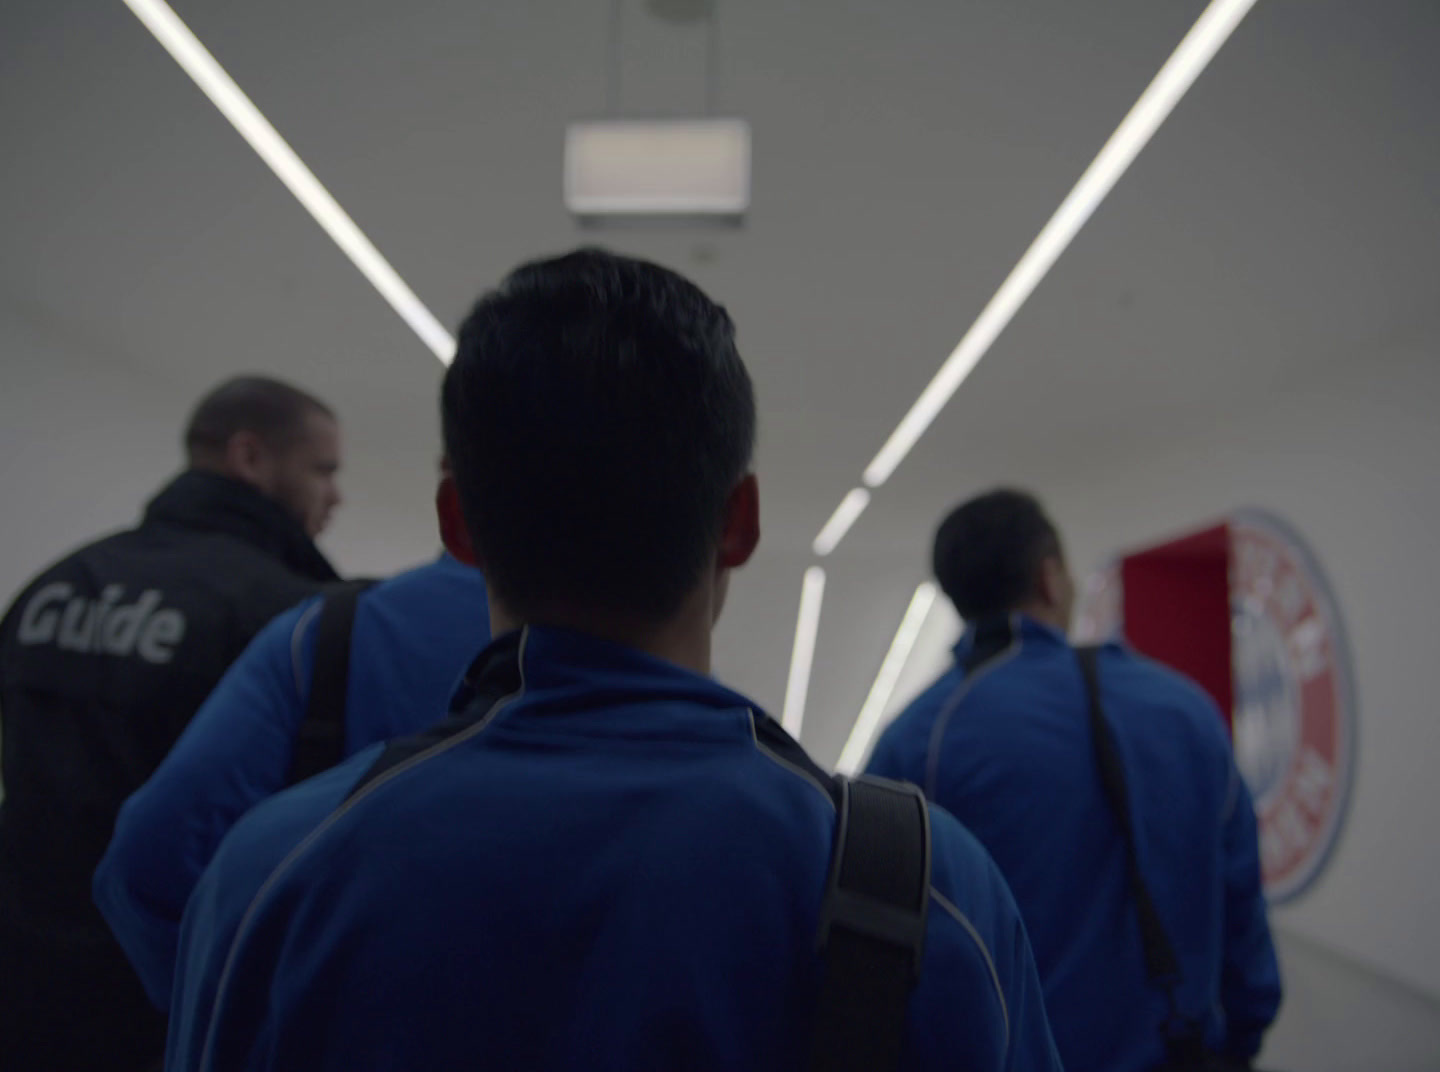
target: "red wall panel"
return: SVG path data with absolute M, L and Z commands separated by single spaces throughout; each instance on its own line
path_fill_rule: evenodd
M 1229 724 L 1233 701 L 1228 526 L 1223 524 L 1122 558 L 1123 618 L 1126 637 L 1137 650 L 1184 673 L 1203 687 L 1214 699 Z

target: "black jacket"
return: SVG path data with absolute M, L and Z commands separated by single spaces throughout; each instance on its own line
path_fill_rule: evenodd
M 201 703 L 253 636 L 270 618 L 339 577 L 294 518 L 250 486 L 217 475 L 189 470 L 151 500 L 141 525 L 84 547 L 41 574 L 18 597 L 0 625 L 0 687 L 5 795 L 0 811 L 0 970 L 0 1007 L 8 985 L 28 986 L 32 998 L 67 978 L 113 968 L 118 952 L 90 898 L 91 876 L 108 842 L 119 807 L 159 764 Z

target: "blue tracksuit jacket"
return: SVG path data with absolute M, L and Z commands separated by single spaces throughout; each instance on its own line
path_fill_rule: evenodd
M 198 886 L 184 919 L 167 1058 L 168 1069 L 686 1069 L 791 1069 L 804 1066 L 821 968 L 814 944 L 836 820 L 829 776 L 747 699 L 690 670 L 576 632 L 532 627 L 497 640 L 477 664 L 474 705 L 418 738 L 383 751 L 388 768 L 375 777 L 378 747 L 257 807 L 231 832 Z M 1004 882 L 984 851 L 951 817 L 933 811 L 933 882 L 922 979 L 911 999 L 906 1068 L 1058 1070 L 1026 933 Z
M 1154 1067 L 1164 1054 L 1158 1030 L 1166 1011 L 1163 995 L 1148 983 L 1122 837 L 1104 798 L 1094 755 L 1082 675 L 1073 651 L 1062 634 L 1027 618 L 1012 618 L 1009 646 L 967 676 L 962 668 L 975 638 L 970 631 L 956 647 L 956 664 L 892 723 L 876 745 L 869 772 L 918 783 L 930 799 L 953 813 L 989 850 L 1011 887 L 1031 937 L 1058 1048 L 1070 1072 L 1130 1072 Z M 1235 766 L 1222 719 L 1209 697 L 1185 678 L 1118 645 L 1108 645 L 1098 657 L 1102 702 L 1122 753 L 1143 873 L 1183 967 L 1182 1013 L 1202 1019 L 1210 1047 L 1237 1055 L 1252 1056 L 1279 1008 L 1281 986 L 1262 893 L 1253 802 Z
M 188 897 L 225 834 L 250 807 L 285 787 L 291 767 L 294 743 L 307 706 L 319 599 L 315 599 L 280 615 L 258 634 L 214 690 L 156 773 L 122 807 L 111 843 L 93 879 L 94 898 L 158 1008 L 168 1008 L 180 922 Z M 350 755 L 377 741 L 410 734 L 438 722 L 465 668 L 489 641 L 488 607 L 482 574 L 445 554 L 435 561 L 381 582 L 360 595 L 352 630 L 347 701 L 345 750 Z

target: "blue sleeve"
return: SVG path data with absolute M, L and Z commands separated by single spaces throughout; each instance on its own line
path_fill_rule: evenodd
M 94 876 L 93 890 L 96 903 L 137 972 L 151 1001 L 163 1009 L 169 1006 L 180 922 L 192 890 L 227 832 L 255 804 L 285 787 L 292 759 L 294 742 L 304 711 L 292 650 L 294 636 L 314 615 L 302 618 L 313 602 L 284 613 L 262 630 L 227 672 L 153 776 L 121 807 L 112 841 Z M 313 652 L 313 629 L 301 654 L 306 675 Z
M 1224 873 L 1224 950 L 1221 979 L 1221 1002 L 1227 1021 L 1225 1053 L 1242 1058 L 1253 1057 L 1260 1049 L 1263 1034 L 1277 1016 L 1282 994 L 1279 966 L 1267 917 L 1267 908 L 1263 893 L 1256 818 L 1253 801 L 1243 779 L 1231 764 L 1232 794 L 1223 829 Z
M 969 939 L 980 947 L 997 993 L 1004 1032 L 1004 1054 L 997 1066 L 1012 1072 L 1060 1072 L 1062 1066 L 1048 1020 L 1042 988 L 1028 936 L 1013 896 L 998 868 L 980 843 L 952 815 L 932 805 L 932 910 L 941 912 L 959 922 Z M 972 995 L 948 994 L 947 1008 L 967 998 L 966 1007 L 973 1011 L 980 1007 Z M 926 971 L 931 967 L 931 953 L 927 950 Z

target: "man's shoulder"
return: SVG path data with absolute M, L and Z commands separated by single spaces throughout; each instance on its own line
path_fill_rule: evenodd
M 180 537 L 185 543 L 185 552 L 202 562 L 207 559 L 220 559 L 231 565 L 240 591 L 256 591 L 256 595 L 281 597 L 286 607 L 307 595 L 323 591 L 327 583 L 299 574 L 279 558 L 234 536 L 223 533 L 185 533 Z
M 1103 688 L 1118 692 L 1122 703 L 1135 705 L 1158 712 L 1167 712 L 1208 729 L 1220 721 L 1216 702 L 1199 684 L 1182 673 L 1158 661 L 1120 644 L 1110 644 L 1103 649 L 1100 674 Z
M 216 539 L 214 560 L 217 569 L 226 569 L 227 575 L 209 586 L 209 597 L 222 606 L 229 606 L 237 616 L 241 636 L 252 636 L 278 615 L 325 592 L 326 585 L 294 572 L 278 559 L 237 539 L 224 535 L 211 536 L 207 534 L 203 538 Z
M 60 561 L 44 576 L 82 571 L 91 584 L 118 583 L 159 588 L 196 607 L 239 608 L 255 619 L 254 629 L 278 613 L 322 589 L 321 583 L 296 573 L 274 555 L 231 534 L 149 523 L 93 541 Z
M 268 620 L 247 642 L 244 649 L 231 665 L 226 678 L 254 679 L 256 675 L 269 675 L 293 683 L 293 692 L 297 703 L 306 695 L 314 648 L 314 627 L 321 597 L 317 594 L 303 598 L 297 603 L 291 603 Z
M 932 847 L 932 886 L 954 904 L 976 906 L 993 902 L 996 885 L 1004 886 L 997 867 L 987 850 L 969 829 L 949 812 L 937 805 L 929 804 Z
M 881 732 L 867 763 L 867 770 L 876 775 L 922 783 L 924 778 L 923 766 L 927 755 L 935 720 L 961 684 L 962 676 L 953 666 L 906 704 Z
M 330 770 L 268 798 L 257 805 L 239 820 L 222 842 L 210 866 L 219 885 L 251 896 L 284 862 L 297 856 L 297 851 L 345 805 L 354 787 L 385 746 L 377 744 L 358 753 Z
M 404 571 L 379 581 L 360 594 L 359 605 L 364 613 L 407 612 L 412 609 L 423 609 L 429 615 L 451 611 L 468 616 L 480 609 L 480 620 L 485 621 L 486 589 L 484 578 L 480 571 L 446 556 L 436 560 Z
M 377 591 L 412 585 L 432 583 L 475 583 L 483 586 L 483 575 L 478 568 L 461 562 L 447 552 L 437 557 L 394 574 L 386 578 L 377 586 Z
M 127 541 L 133 538 L 138 530 L 132 528 L 121 530 L 99 537 L 71 550 L 34 573 L 24 585 L 16 591 L 10 605 L 10 613 L 31 594 L 46 584 L 64 580 L 89 569 L 93 564 L 95 558 L 125 547 Z
M 954 695 L 963 684 L 964 678 L 959 668 L 953 666 L 946 669 L 938 678 L 907 702 L 886 730 L 899 734 L 903 734 L 917 730 L 929 723 Z

